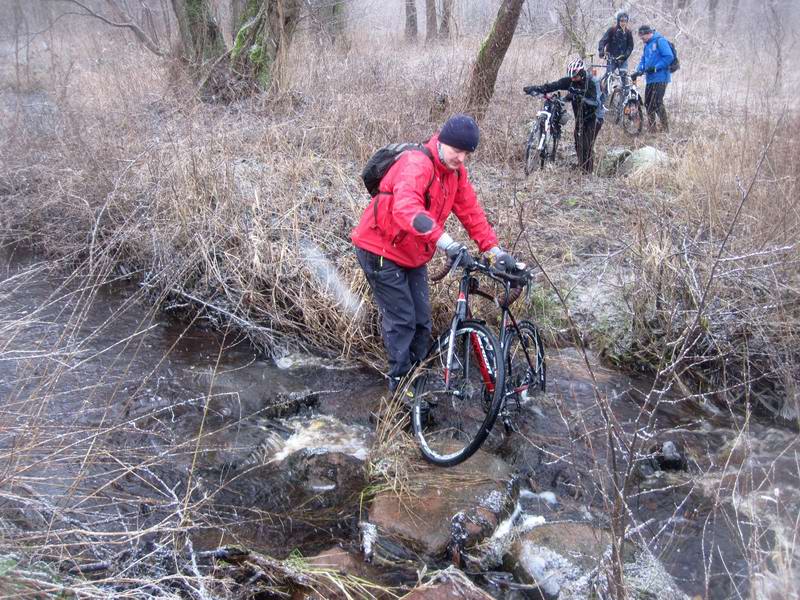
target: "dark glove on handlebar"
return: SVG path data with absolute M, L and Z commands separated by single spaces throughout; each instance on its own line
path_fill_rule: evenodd
M 493 264 L 494 268 L 499 271 L 508 272 L 515 270 L 517 262 L 512 255 L 505 252 L 501 252 L 501 253 L 494 257 Z
M 540 86 L 532 85 L 528 85 L 523 88 L 523 92 L 526 94 L 530 95 L 542 93 L 541 88 Z
M 638 71 L 636 71 L 630 74 L 631 79 L 635 82 L 636 79 L 642 75 L 642 72 Z
M 474 262 L 467 249 L 462 243 L 454 242 L 445 249 L 446 255 L 451 262 L 454 262 L 458 260 L 458 264 L 463 267 L 473 266 Z

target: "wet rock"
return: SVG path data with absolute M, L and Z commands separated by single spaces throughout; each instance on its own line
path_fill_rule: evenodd
M 366 484 L 366 477 L 362 461 L 355 457 L 341 452 L 326 452 L 313 449 L 304 449 L 289 456 L 284 462 L 286 473 L 285 477 L 295 485 L 295 492 L 309 498 L 319 507 L 328 507 L 340 505 L 354 494 L 359 494 Z
M 687 467 L 687 460 L 683 453 L 675 442 L 671 441 L 667 441 L 650 451 L 655 454 L 655 459 L 660 469 L 665 470 L 685 470 Z
M 460 571 L 451 568 L 444 571 L 432 582 L 428 583 L 413 590 L 407 595 L 402 600 L 491 600 L 491 596 L 476 586 Z
M 610 541 L 610 535 L 604 530 L 582 523 L 551 523 L 535 527 L 526 533 L 512 545 L 505 561 L 505 567 L 516 575 L 519 582 L 538 586 L 543 597 L 549 600 L 558 597 L 561 589 L 570 580 L 577 579 L 582 572 L 589 571 L 595 567 L 598 559 L 602 557 Z
M 604 597 L 608 586 L 605 577 L 604 562 L 610 554 L 611 535 L 607 530 L 584 523 L 561 522 L 544 524 L 532 528 L 511 544 L 504 560 L 504 567 L 514 574 L 519 583 L 530 585 L 535 592 L 530 597 L 540 597 L 549 600 L 582 600 L 591 596 L 593 590 L 601 590 L 599 597 Z M 630 598 L 657 598 L 661 600 L 685 600 L 686 596 L 679 589 L 660 563 L 645 549 L 639 549 L 630 543 L 626 545 L 624 575 Z
M 623 147 L 612 147 L 607 150 L 606 153 L 601 160 L 597 172 L 598 176 L 603 177 L 612 177 L 616 175 L 620 166 L 632 153 L 631 151 Z
M 304 562 L 318 573 L 323 572 L 330 573 L 330 577 L 318 576 L 315 585 L 315 589 L 305 588 L 296 590 L 292 597 L 295 600 L 349 600 L 355 597 L 359 597 L 364 589 L 370 590 L 370 596 L 381 597 L 377 591 L 381 586 L 381 575 L 379 571 L 346 549 L 338 547 L 332 547 L 314 556 L 306 558 Z M 346 581 L 351 588 L 345 591 L 340 586 L 341 581 Z
M 230 515 L 231 522 L 227 524 L 246 544 L 269 553 L 285 552 L 282 540 L 290 535 L 296 545 L 306 536 L 313 538 L 335 530 L 338 535 L 351 535 L 356 527 L 360 495 L 367 484 L 364 466 L 369 440 L 368 432 L 364 428 L 348 426 L 330 417 L 314 417 L 265 422 L 261 431 L 263 438 L 251 451 L 234 463 L 206 469 L 202 473 L 202 482 L 205 490 L 221 508 L 220 515 Z M 236 513 L 231 514 L 227 507 L 236 506 Z M 290 518 L 290 527 L 280 523 Z M 245 528 L 239 524 L 250 522 Z
M 662 151 L 650 146 L 645 146 L 632 152 L 618 168 L 618 173 L 622 175 L 630 175 L 643 172 L 657 167 L 664 166 L 668 163 L 668 156 Z
M 382 492 L 376 496 L 369 509 L 369 522 L 376 527 L 378 538 L 388 537 L 413 552 L 424 556 L 442 558 L 450 549 L 452 558 L 457 559 L 458 550 L 472 546 L 494 530 L 502 513 L 507 510 L 511 502 L 511 469 L 503 460 L 479 450 L 471 459 L 455 467 L 444 469 L 423 464 L 413 474 L 413 480 L 408 482 L 411 493 L 400 498 L 394 491 Z

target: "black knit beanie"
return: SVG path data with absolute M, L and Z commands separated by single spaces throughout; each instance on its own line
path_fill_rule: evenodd
M 470 152 L 474 152 L 478 146 L 479 140 L 479 132 L 478 125 L 472 117 L 464 114 L 456 114 L 449 118 L 442 128 L 439 134 L 439 141 L 443 143 L 458 149 Z

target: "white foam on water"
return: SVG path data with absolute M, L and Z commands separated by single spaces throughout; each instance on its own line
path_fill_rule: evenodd
M 268 462 L 272 463 L 281 461 L 295 452 L 306 449 L 318 452 L 338 452 L 350 455 L 360 460 L 366 460 L 368 452 L 369 431 L 362 427 L 347 425 L 332 417 L 326 415 L 322 415 L 310 419 L 306 417 L 297 417 L 281 421 L 282 425 L 294 431 L 279 450 L 275 453 Z

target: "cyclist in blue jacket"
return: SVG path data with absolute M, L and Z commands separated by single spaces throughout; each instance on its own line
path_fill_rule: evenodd
M 642 74 L 646 74 L 645 101 L 650 131 L 655 131 L 656 115 L 658 115 L 663 131 L 668 131 L 669 126 L 667 113 L 663 103 L 667 85 L 672 80 L 669 68 L 675 57 L 667 40 L 648 25 L 642 25 L 637 32 L 644 45 L 642 56 L 636 71 L 631 76 L 634 80 Z

